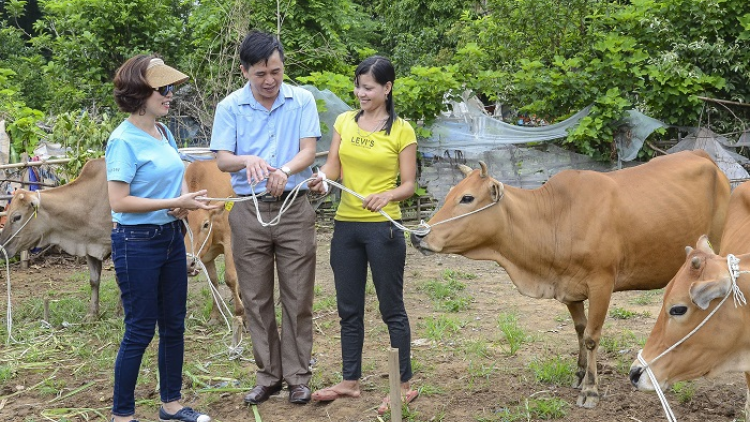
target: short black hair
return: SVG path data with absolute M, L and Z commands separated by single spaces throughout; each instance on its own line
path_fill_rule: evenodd
M 278 38 L 270 34 L 257 30 L 253 30 L 246 35 L 240 47 L 240 60 L 242 65 L 246 69 L 262 61 L 267 63 L 269 59 L 275 51 L 279 52 L 282 63 L 285 59 L 283 48 Z

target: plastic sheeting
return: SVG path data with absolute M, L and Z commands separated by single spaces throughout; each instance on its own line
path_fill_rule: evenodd
M 747 180 L 750 176 L 741 163 L 748 163 L 748 159 L 740 155 L 726 149 L 721 145 L 727 143 L 727 139 L 705 128 L 696 128 L 692 134 L 684 138 L 673 147 L 668 150 L 667 153 L 672 153 L 687 150 L 694 150 L 701 149 L 707 152 L 732 182 L 732 187 L 735 187 L 743 181 Z
M 478 152 L 493 150 L 508 144 L 522 144 L 536 142 L 542 142 L 567 137 L 569 129 L 577 125 L 580 120 L 589 114 L 591 106 L 585 108 L 562 122 L 544 126 L 532 127 L 511 125 L 488 115 L 477 98 L 468 94 L 464 94 L 462 102 L 451 102 L 450 112 L 440 115 L 430 128 L 433 136 L 418 143 L 420 151 L 425 152 L 442 153 L 442 151 L 459 149 L 463 151 Z

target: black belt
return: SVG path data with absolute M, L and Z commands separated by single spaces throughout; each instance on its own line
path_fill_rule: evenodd
M 272 196 L 269 192 L 261 196 L 257 196 L 257 199 L 262 202 L 276 202 L 283 201 L 294 191 L 284 191 L 282 195 L 277 197 Z M 299 191 L 297 196 L 303 196 L 308 192 L 306 191 Z M 239 197 L 247 197 L 253 195 L 243 194 L 238 194 Z

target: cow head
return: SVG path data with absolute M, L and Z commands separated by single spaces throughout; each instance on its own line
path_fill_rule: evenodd
M 20 188 L 15 194 L 7 210 L 7 220 L 3 229 L 0 235 L 0 245 L 3 245 L 10 258 L 20 251 L 29 249 L 35 246 L 42 241 L 44 235 L 42 226 L 35 221 L 40 205 L 40 198 L 38 193 L 32 192 Z
M 682 343 L 652 363 L 653 359 L 684 338 L 694 329 L 698 327 L 732 289 L 732 284 L 726 258 L 715 254 L 706 237 L 702 236 L 694 249 L 686 247 L 687 259 L 666 288 L 662 307 L 656 323 L 641 352 L 644 360 L 648 363 L 663 391 L 676 381 L 695 379 L 703 376 L 720 374 L 725 372 L 750 371 L 750 359 L 743 358 L 749 350 L 747 344 L 750 340 L 746 332 L 748 313 L 747 306 L 736 308 L 731 302 L 725 304 L 700 328 L 692 334 Z M 629 377 L 634 386 L 642 390 L 649 391 L 655 389 L 645 372 L 643 364 L 637 359 L 631 366 Z
M 493 214 L 489 212 L 481 212 L 480 209 L 497 204 L 504 195 L 504 185 L 488 175 L 486 164 L 480 161 L 480 169 L 473 170 L 466 166 L 460 164 L 459 168 L 465 175 L 465 179 L 452 188 L 448 194 L 441 209 L 429 220 L 430 229 L 428 233 L 423 235 L 412 232 L 411 236 L 412 244 L 423 253 L 427 254 L 433 252 L 463 254 L 482 244 L 492 236 L 492 220 Z
M 192 257 L 189 256 L 187 262 L 187 271 L 190 276 L 196 276 L 200 271 L 200 267 L 196 260 L 204 261 L 204 259 L 212 250 L 214 239 L 217 235 L 218 227 L 222 222 L 218 221 L 224 217 L 225 210 L 223 207 L 212 210 L 207 210 L 197 209 L 190 212 L 187 218 L 192 236 L 186 235 L 184 239 L 187 254 L 196 255 Z M 213 254 L 209 259 L 213 259 Z

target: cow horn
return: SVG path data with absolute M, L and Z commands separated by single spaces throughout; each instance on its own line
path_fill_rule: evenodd
M 696 256 L 691 259 L 691 267 L 694 269 L 700 269 L 701 265 L 701 259 L 697 256 Z
M 472 171 L 472 169 L 471 168 L 467 166 L 462 164 L 458 164 L 458 168 L 464 175 L 464 177 L 467 177 Z
M 486 178 L 488 175 L 487 166 L 483 161 L 479 161 L 480 166 L 481 168 L 480 177 L 482 178 Z

